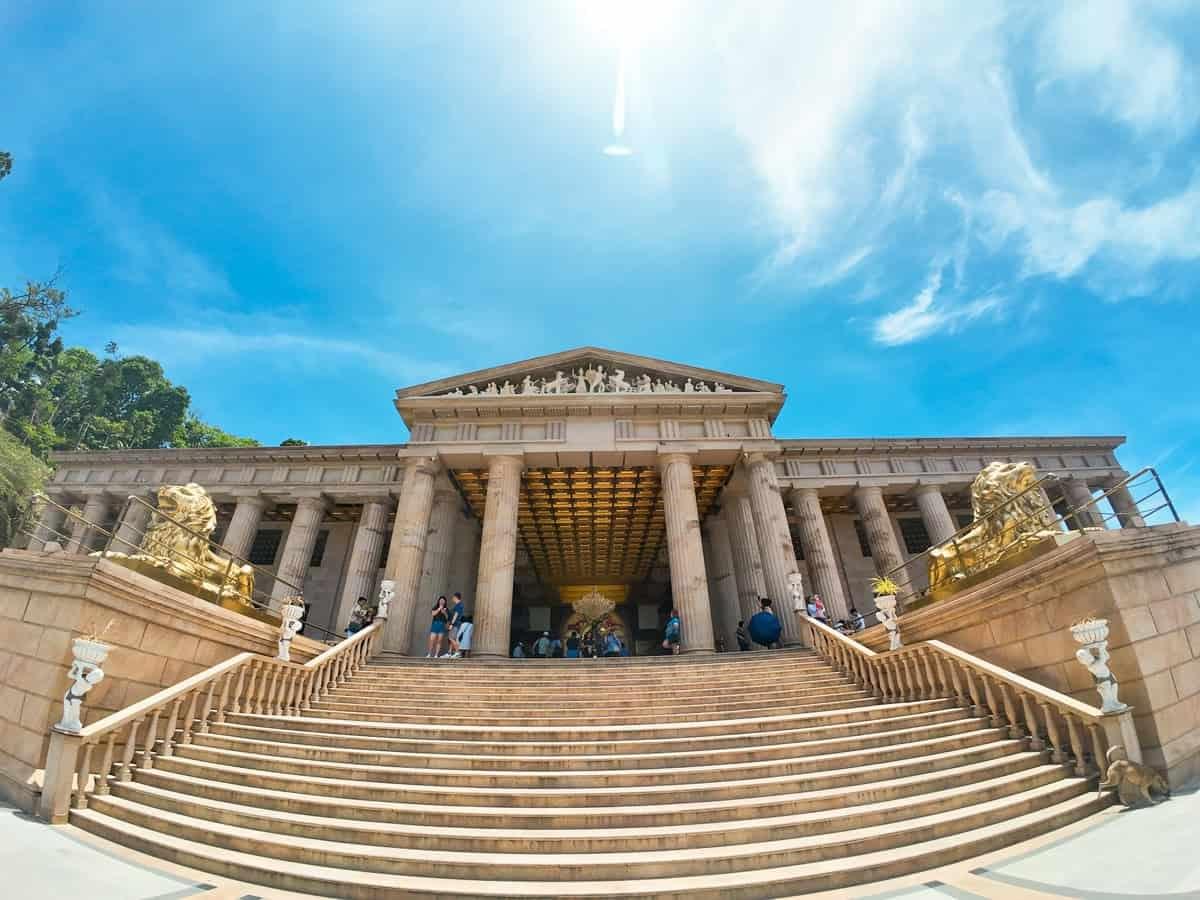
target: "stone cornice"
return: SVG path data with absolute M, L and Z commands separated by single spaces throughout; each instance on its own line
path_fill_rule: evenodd
M 827 438 L 777 439 L 783 455 L 855 455 L 889 453 L 920 453 L 932 451 L 1056 449 L 1085 449 L 1111 451 L 1125 443 L 1125 436 L 1043 436 L 949 437 L 843 438 Z
M 51 461 L 58 465 L 76 463 L 122 465 L 144 463 L 213 465 L 231 463 L 248 463 L 259 464 L 277 462 L 295 465 L 307 462 L 392 461 L 404 455 L 407 444 L 385 444 L 381 445 L 329 445 L 290 447 L 193 448 L 134 449 L 110 451 L 58 451 L 51 454 Z

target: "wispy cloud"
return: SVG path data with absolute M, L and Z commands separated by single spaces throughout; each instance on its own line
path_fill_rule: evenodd
M 874 327 L 874 339 L 881 344 L 892 346 L 914 342 L 940 331 L 954 332 L 969 323 L 986 315 L 998 315 L 1004 307 L 1004 298 L 996 295 L 977 298 L 960 304 L 938 303 L 937 298 L 942 285 L 942 270 L 940 266 L 932 272 L 927 283 L 908 305 L 878 319 Z

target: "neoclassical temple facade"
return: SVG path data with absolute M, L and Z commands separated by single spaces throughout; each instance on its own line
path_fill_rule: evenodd
M 788 640 L 799 636 L 789 597 L 789 575 L 802 573 L 806 593 L 819 592 L 834 618 L 871 610 L 869 578 L 893 569 L 970 521 L 969 483 L 992 460 L 1026 461 L 1063 477 L 1057 502 L 1078 508 L 1093 492 L 1111 487 L 1126 475 L 1114 454 L 1121 437 L 785 438 L 772 429 L 786 398 L 783 385 L 589 346 L 401 389 L 394 403 L 411 436 L 407 444 L 61 453 L 48 494 L 111 530 L 140 525 L 115 521 L 130 493 L 151 499 L 158 485 L 196 482 L 207 489 L 219 506 L 218 540 L 229 551 L 304 587 L 310 622 L 334 632 L 344 629 L 357 597 L 373 595 L 384 577 L 394 581 L 396 594 L 385 638 L 390 649 L 423 651 L 429 608 L 436 595 L 460 590 L 475 618 L 477 655 L 506 655 L 513 641 L 547 630 L 560 633 L 571 625 L 571 599 L 594 588 L 617 602 L 617 620 L 635 653 L 653 652 L 666 613 L 673 604 L 683 617 L 685 651 L 733 648 L 737 620 L 750 616 L 760 596 L 775 598 Z M 1110 496 L 1115 523 L 1136 524 L 1137 507 L 1125 491 Z M 71 533 L 68 552 L 93 550 L 98 534 L 81 525 Z M 61 513 L 49 506 L 43 527 L 62 529 Z M 1078 526 L 1104 524 L 1085 512 Z

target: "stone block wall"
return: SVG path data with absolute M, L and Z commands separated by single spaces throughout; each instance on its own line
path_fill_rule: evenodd
M 103 560 L 74 555 L 7 550 L 0 554 L 0 797 L 31 811 L 40 787 L 50 727 L 59 720 L 72 657 L 71 640 L 90 629 L 100 630 L 113 622 L 103 639 L 114 647 L 104 667 L 105 679 L 88 694 L 83 704 L 86 725 L 243 651 L 275 656 L 277 628 L 225 609 Z M 303 663 L 325 649 L 320 643 L 300 636 L 293 641 L 292 658 Z
M 1089 533 L 1025 565 L 942 602 L 901 616 L 904 643 L 936 638 L 1077 699 L 1100 706 L 1091 676 L 1075 658 L 1078 646 L 1070 635 L 1069 626 L 1090 615 L 1110 621 L 1110 666 L 1120 685 L 1119 698 L 1134 708 L 1135 722 L 1147 763 L 1167 772 L 1171 783 L 1177 786 L 1200 779 L 1200 527 L 1170 525 Z M 878 625 L 859 636 L 873 650 L 887 649 L 887 636 Z

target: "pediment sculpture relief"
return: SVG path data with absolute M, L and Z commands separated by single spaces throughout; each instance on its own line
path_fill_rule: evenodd
M 628 374 L 625 369 L 614 367 L 610 373 L 603 364 L 590 364 L 569 371 L 557 370 L 552 377 L 536 377 L 527 374 L 518 384 L 508 379 L 500 383 L 491 381 L 481 388 L 476 385 L 455 388 L 442 395 L 454 397 L 469 396 L 475 397 L 532 396 L 579 394 L 686 394 L 733 393 L 733 389 L 719 382 L 711 382 L 687 378 L 682 383 L 646 373 Z

